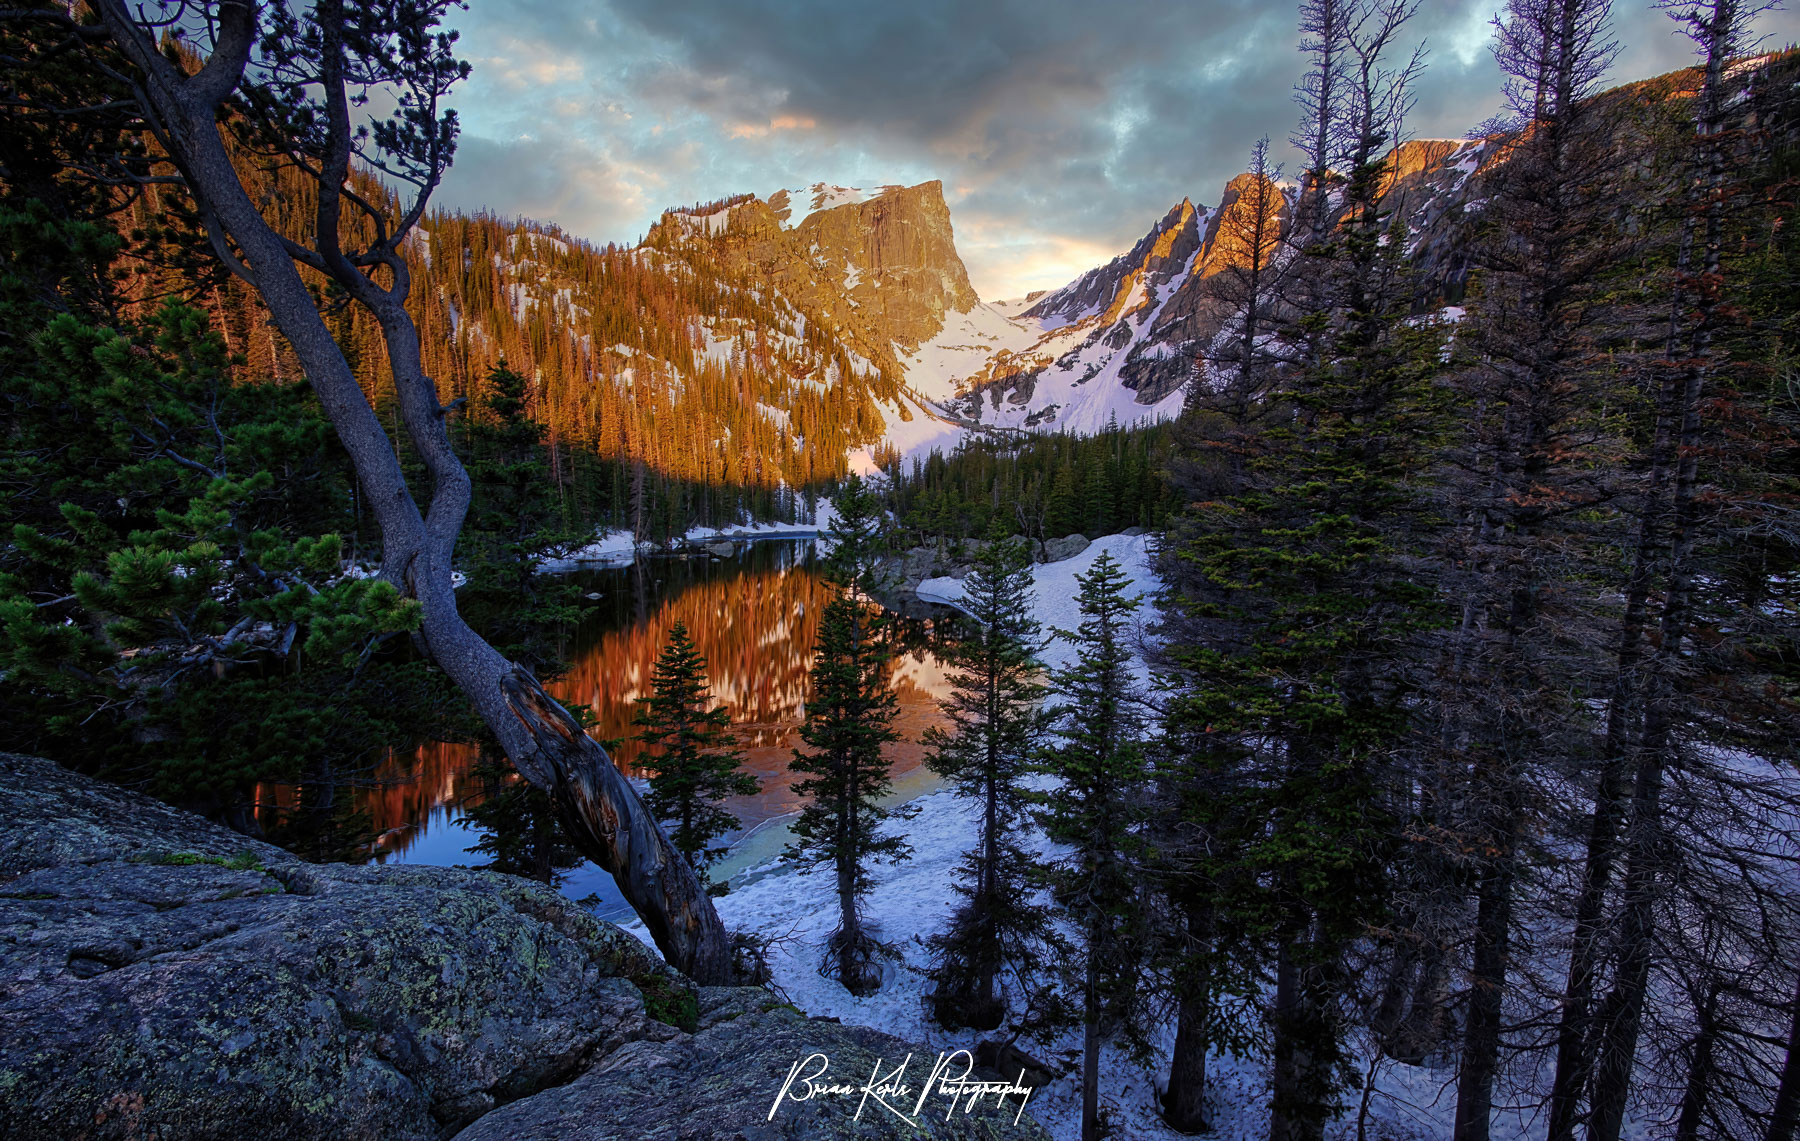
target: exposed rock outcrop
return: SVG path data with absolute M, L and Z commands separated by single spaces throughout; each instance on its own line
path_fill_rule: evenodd
M 899 1045 L 893 1038 L 865 1028 L 809 1020 L 790 1008 L 770 1003 L 761 1009 L 726 1006 L 719 1013 L 703 1008 L 703 1030 L 690 1038 L 667 1042 L 637 1041 L 616 1051 L 574 1082 L 498 1110 L 458 1135 L 457 1141 L 516 1141 L 521 1138 L 556 1138 L 565 1141 L 724 1141 L 738 1139 L 794 1141 L 910 1141 L 922 1137 L 983 1141 L 994 1138 L 1044 1136 L 1026 1115 L 1016 1127 L 1017 1097 L 1000 1107 L 992 1097 L 982 1099 L 975 1114 L 966 1114 L 942 1093 L 929 1094 L 922 1112 L 916 1112 L 920 1090 L 938 1058 L 934 1052 Z M 830 1061 L 825 1080 L 856 1086 L 902 1066 L 912 1095 L 865 1101 L 859 1096 L 823 1096 L 799 1103 L 804 1085 L 775 1105 L 790 1066 L 821 1053 Z M 756 1063 L 763 1058 L 792 1059 L 773 1074 L 763 1072 Z
M 699 245 L 724 268 L 760 278 L 807 313 L 829 322 L 865 356 L 897 377 L 903 375 L 894 350 L 915 348 L 942 330 L 946 312 L 971 310 L 979 303 L 955 246 L 952 222 L 940 181 L 908 187 L 888 186 L 873 192 L 818 186 L 807 192 L 779 191 L 764 199 L 748 197 L 704 216 L 670 210 L 650 233 L 645 245 L 665 249 Z
M 628 1080 L 642 1058 L 702 1081 L 720 1107 L 740 1096 L 761 1119 L 792 1062 L 791 1048 L 885 1051 L 897 1059 L 914 1047 L 868 1031 L 808 1023 L 761 990 L 696 989 L 629 936 L 538 884 L 506 876 L 443 867 L 314 865 L 141 796 L 73 774 L 41 759 L 0 753 L 0 1120 L 10 1138 L 445 1138 L 507 1105 L 524 1121 L 551 1120 L 537 1099 L 579 1078 L 594 1095 L 583 1120 L 615 1122 L 615 1132 L 581 1136 L 653 1136 Z M 839 1106 L 821 1101 L 789 1106 L 782 1136 L 817 1136 Z M 997 1110 L 976 1119 L 987 1136 L 1042 1137 L 1035 1125 L 1011 1131 Z
M 1073 322 L 1100 315 L 1099 325 L 1111 326 L 1122 317 L 1140 313 L 1154 295 L 1154 287 L 1187 270 L 1190 259 L 1201 244 L 1201 219 L 1190 200 L 1183 198 L 1131 250 L 1103 266 L 1086 273 L 1067 286 L 1046 295 L 1020 315 L 1046 321 Z
M 1044 544 L 1043 561 L 1047 563 L 1061 562 L 1075 557 L 1086 551 L 1091 541 L 1081 534 L 1072 534 L 1067 536 L 1049 540 Z
M 1217 208 L 1209 212 L 1201 251 L 1191 270 L 1140 343 L 1133 345 L 1125 364 L 1120 369 L 1120 384 L 1135 391 L 1141 403 L 1155 403 L 1193 377 L 1199 351 L 1217 335 L 1238 308 L 1227 272 L 1249 263 L 1248 235 L 1257 231 L 1257 209 L 1270 211 L 1261 221 L 1266 240 L 1272 244 L 1284 237 L 1291 215 L 1290 196 L 1280 188 L 1270 187 L 1268 193 L 1258 193 L 1257 176 L 1245 172 L 1228 181 Z

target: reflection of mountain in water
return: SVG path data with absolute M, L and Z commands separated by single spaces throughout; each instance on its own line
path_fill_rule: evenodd
M 636 575 L 621 571 L 624 588 L 616 599 L 631 609 L 590 624 L 573 653 L 573 668 L 549 688 L 563 702 L 589 707 L 598 719 L 596 734 L 605 741 L 634 735 L 635 700 L 649 695 L 654 665 L 676 621 L 684 622 L 706 662 L 715 699 L 728 708 L 744 746 L 772 746 L 803 714 L 811 649 L 826 588 L 811 567 L 790 548 L 774 564 L 750 568 L 736 561 L 715 564 L 691 559 L 651 565 Z M 612 752 L 623 769 L 637 775 L 642 746 L 626 739 Z M 649 578 L 649 582 L 631 583 L 632 577 Z
M 611 751 L 622 770 L 640 776 L 641 745 L 627 739 L 635 732 L 636 698 L 648 696 L 654 664 L 675 621 L 684 622 L 708 665 L 714 696 L 728 711 L 749 771 L 763 779 L 760 793 L 728 803 L 747 827 L 796 810 L 800 804 L 787 766 L 804 712 L 813 642 L 828 588 L 812 566 L 810 542 L 754 544 L 733 560 L 656 559 L 628 568 L 588 573 L 582 580 L 583 590 L 601 594 L 597 609 L 580 628 L 570 649 L 571 669 L 547 689 L 562 702 L 590 708 L 598 724 L 590 731 L 602 741 L 620 741 Z M 419 748 L 403 763 L 398 756 L 377 773 L 376 785 L 357 792 L 357 805 L 368 813 L 380 855 L 407 852 L 434 822 L 480 796 L 480 783 L 470 774 L 477 755 L 471 746 L 433 742 Z M 942 722 L 935 702 L 948 690 L 943 665 L 922 646 L 897 654 L 890 669 L 900 709 L 894 725 L 903 738 L 890 747 L 896 777 L 919 770 L 923 753 L 917 741 L 927 727 Z M 929 624 L 912 623 L 908 646 L 929 640 Z

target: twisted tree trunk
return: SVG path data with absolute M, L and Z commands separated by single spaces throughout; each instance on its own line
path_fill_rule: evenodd
M 218 131 L 220 108 L 241 83 L 259 32 L 258 7 L 250 0 L 220 0 L 213 53 L 192 76 L 160 53 L 150 31 L 123 0 L 95 0 L 106 29 L 139 73 L 129 78 L 142 112 L 196 200 L 216 251 L 226 265 L 256 289 L 301 362 L 352 463 L 383 537 L 382 575 L 421 605 L 424 652 L 463 690 L 523 777 L 550 795 L 573 843 L 614 877 L 670 963 L 701 983 L 728 982 L 732 972 L 727 936 L 708 895 L 604 750 L 545 692 L 527 670 L 508 660 L 468 627 L 457 610 L 451 576 L 453 550 L 469 503 L 470 481 L 450 446 L 435 385 L 421 370 L 417 331 L 403 307 L 410 283 L 394 237 L 376 261 L 394 274 L 393 286 L 382 288 L 338 248 L 338 213 L 349 170 L 350 136 L 342 27 L 332 25 L 337 5 L 322 4 L 317 13 L 326 44 L 322 73 L 330 137 L 317 179 L 320 196 L 316 248 L 301 246 L 277 234 L 246 193 Z M 405 428 L 433 478 L 430 508 L 422 515 L 408 490 L 394 446 L 365 398 L 298 270 L 297 259 L 328 275 L 375 315 L 381 325 Z

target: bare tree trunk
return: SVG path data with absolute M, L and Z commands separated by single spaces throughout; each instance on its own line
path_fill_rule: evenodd
M 343 86 L 335 92 L 339 134 L 337 182 L 321 178 L 319 253 L 285 241 L 253 205 L 231 163 L 217 125 L 218 109 L 238 85 L 258 34 L 257 8 L 248 0 L 224 0 L 219 6 L 219 36 L 207 63 L 191 77 L 162 55 L 123 0 L 97 0 L 98 11 L 117 44 L 142 74 L 136 97 L 194 195 L 220 258 L 260 293 L 283 336 L 292 344 L 353 465 L 384 540 L 382 575 L 421 605 L 424 650 L 465 693 L 524 778 L 549 793 L 574 844 L 614 877 L 670 962 L 703 984 L 730 981 L 731 963 L 725 931 L 694 873 L 673 847 L 609 757 L 523 668 L 507 660 L 471 630 L 457 612 L 451 577 L 452 553 L 469 502 L 470 480 L 450 448 L 435 387 L 419 367 L 417 334 L 403 308 L 407 284 L 404 263 L 396 257 L 384 263 L 396 274 L 392 290 L 382 290 L 337 250 L 336 202 L 347 174 L 349 140 Z M 422 517 L 407 488 L 393 444 L 366 400 L 298 271 L 294 258 L 304 258 L 350 290 L 381 321 L 405 428 L 434 478 L 430 508 Z M 326 23 L 326 36 L 342 34 Z
M 1295 1018 L 1298 1006 L 1298 970 L 1290 949 L 1298 933 L 1289 931 L 1280 937 L 1275 970 L 1275 990 L 1272 1022 L 1275 1028 L 1272 1043 L 1270 1141 L 1293 1141 L 1294 1133 L 1284 1108 L 1296 1097 L 1292 1035 L 1284 1032 L 1283 1027 Z
M 1800 1121 L 1800 984 L 1797 984 L 1791 1003 L 1790 1020 L 1785 1059 L 1768 1126 L 1764 1141 L 1794 1141 Z
M 1615 983 L 1605 1002 L 1588 1127 L 1589 1141 L 1617 1141 L 1629 1092 L 1647 988 L 1655 925 L 1654 913 L 1666 857 L 1662 823 L 1662 790 L 1671 747 L 1670 735 L 1677 716 L 1674 674 L 1680 669 L 1695 583 L 1691 559 L 1697 525 L 1697 449 L 1700 443 L 1699 401 L 1705 370 L 1697 363 L 1688 368 L 1683 401 L 1682 454 L 1675 486 L 1675 542 L 1670 556 L 1671 572 L 1648 691 L 1624 848 L 1629 854 L 1624 891 L 1624 913 L 1619 926 L 1620 963 Z M 1696 353 L 1705 351 L 1705 330 L 1696 334 Z
M 1434 931 L 1419 954 L 1419 965 L 1416 980 L 1405 1017 L 1394 1031 L 1392 1043 L 1383 1047 L 1384 1056 L 1416 1066 L 1440 1046 L 1446 1034 L 1445 994 L 1448 983 L 1448 962 L 1443 948 Z
M 984 1019 L 998 1015 L 1003 1021 L 1005 1012 L 997 1010 L 997 974 L 999 970 L 1000 948 L 994 925 L 995 906 L 997 902 L 998 840 L 998 789 L 995 776 L 999 765 L 997 736 L 992 727 L 998 724 L 998 701 L 990 672 L 989 705 L 988 777 L 985 783 L 984 812 L 982 828 L 982 866 L 978 884 L 984 904 L 981 914 L 987 929 L 987 948 L 982 956 L 976 994 L 977 1008 Z
M 1737 0 L 1714 0 L 1702 37 L 1709 52 L 1697 123 L 1699 135 L 1713 139 L 1697 197 L 1704 211 L 1703 282 L 1696 291 L 1679 279 L 1664 361 L 1679 373 L 1674 405 L 1664 415 L 1678 424 L 1671 504 L 1673 522 L 1659 635 L 1644 687 L 1643 720 L 1623 848 L 1629 855 L 1625 884 L 1618 975 L 1605 1003 L 1589 1119 L 1589 1141 L 1618 1141 L 1631 1082 L 1647 989 L 1655 926 L 1654 914 L 1666 857 L 1662 823 L 1662 791 L 1681 699 L 1675 680 L 1682 670 L 1696 580 L 1693 555 L 1700 523 L 1698 452 L 1703 443 L 1701 404 L 1708 378 L 1712 312 L 1717 306 L 1723 219 L 1724 149 L 1717 137 L 1722 129 L 1724 72 L 1736 34 Z M 1685 347 L 1680 336 L 1690 291 L 1695 312 Z M 1691 246 L 1691 229 L 1684 237 L 1684 255 Z
M 1322 1066 L 1314 1046 L 1321 1038 L 1320 986 L 1308 978 L 1308 966 L 1295 952 L 1310 935 L 1311 916 L 1298 917 L 1285 925 L 1276 963 L 1276 992 L 1273 1022 L 1270 1141 L 1317 1141 L 1322 1137 L 1326 1116 L 1322 1109 L 1321 1089 L 1330 1079 L 1320 1073 Z M 1309 948 L 1307 956 L 1318 962 L 1318 950 Z
M 1678 1115 L 1675 1141 L 1698 1141 L 1700 1126 L 1710 1097 L 1715 1068 L 1714 1055 L 1718 1039 L 1716 1012 L 1719 989 L 1716 983 L 1710 987 L 1697 1012 L 1698 1028 L 1692 1047 L 1693 1053 Z
M 862 963 L 862 934 L 854 889 L 855 865 L 848 853 L 847 844 L 840 846 L 836 869 L 840 915 L 838 941 L 839 945 L 838 962 L 839 981 L 853 996 L 867 993 Z
M 1213 939 L 1212 911 L 1204 899 L 1195 896 L 1183 907 L 1188 939 L 1197 957 L 1181 971 L 1176 1036 L 1172 1052 L 1168 1084 L 1163 1103 L 1165 1121 L 1176 1130 L 1187 1133 L 1201 1133 L 1209 1131 L 1205 1108 L 1212 988 L 1208 965 Z
M 1488 1141 L 1502 1025 L 1503 1000 L 1510 955 L 1510 937 L 1515 875 L 1510 851 L 1499 856 L 1483 876 L 1479 893 L 1471 976 L 1471 987 L 1452 1141 Z
M 1634 722 L 1643 710 L 1643 636 L 1648 624 L 1651 582 L 1670 559 L 1670 542 L 1663 529 L 1672 509 L 1678 516 L 1694 492 L 1679 451 L 1698 442 L 1697 408 L 1705 379 L 1698 359 L 1707 347 L 1708 334 L 1704 326 L 1695 332 L 1686 369 L 1675 367 L 1682 350 L 1680 331 L 1690 305 L 1697 302 L 1704 313 L 1716 302 L 1708 285 L 1695 297 L 1688 281 L 1704 211 L 1705 246 L 1704 271 L 1710 277 L 1719 271 L 1720 191 L 1725 171 L 1724 150 L 1714 141 L 1703 176 L 1692 185 L 1676 262 L 1669 334 L 1663 353 L 1667 371 L 1659 388 L 1656 427 L 1651 450 L 1651 474 L 1626 601 L 1614 683 L 1610 699 L 1602 771 L 1598 783 L 1563 1009 L 1558 1031 L 1558 1053 L 1551 1099 L 1549 1141 L 1572 1141 L 1582 1093 L 1592 1068 L 1592 996 L 1604 925 L 1602 921 L 1605 896 L 1610 884 L 1626 809 L 1623 782 Z M 1705 79 L 1698 105 L 1696 130 L 1703 139 L 1721 131 L 1723 73 L 1737 35 L 1738 0 L 1713 0 L 1710 19 L 1700 25 L 1707 56 Z M 1673 484 L 1675 503 L 1666 502 Z M 1655 655 L 1666 660 L 1666 646 Z
M 1101 1041 L 1098 951 L 1101 937 L 1098 924 L 1090 922 L 1085 968 L 1082 1079 L 1082 1114 L 1081 1141 L 1100 1141 L 1102 1134 L 1098 1104 L 1099 1083 L 1098 1079 L 1099 1057 Z
M 1657 559 L 1660 489 L 1653 474 L 1651 497 L 1641 520 L 1633 571 L 1626 590 L 1626 605 L 1609 704 L 1601 767 L 1596 783 L 1581 890 L 1578 898 L 1568 972 L 1558 1025 L 1556 1063 L 1549 1105 L 1548 1141 L 1572 1141 L 1588 1069 L 1592 998 L 1606 929 L 1602 921 L 1606 896 L 1611 884 L 1624 808 L 1623 783 L 1630 726 L 1635 709 L 1652 565 Z
M 1303 0 L 1299 18 L 1303 52 L 1312 55 L 1313 66 L 1296 93 L 1310 119 L 1301 124 L 1303 136 L 1295 140 L 1304 152 L 1309 165 L 1304 174 L 1304 191 L 1310 205 L 1307 230 L 1309 245 L 1315 247 L 1323 243 L 1330 219 L 1328 190 L 1338 131 L 1339 93 L 1337 89 L 1350 14 L 1343 0 Z

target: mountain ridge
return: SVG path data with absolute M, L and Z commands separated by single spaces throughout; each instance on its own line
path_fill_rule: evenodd
M 777 496 L 934 449 L 949 450 L 970 433 L 1065 430 L 1079 433 L 1172 417 L 1235 310 L 1227 274 L 1250 175 L 1229 179 L 1210 208 L 1185 195 L 1153 220 L 1131 247 L 1055 289 L 1001 304 L 981 300 L 957 251 L 954 221 L 940 181 L 858 188 L 818 182 L 667 210 L 638 246 L 596 246 L 549 225 L 444 211 L 433 214 L 406 245 L 416 284 L 410 304 L 445 404 L 476 393 L 488 369 L 502 359 L 535 381 L 529 405 L 557 446 L 580 447 L 627 473 L 609 475 L 611 501 L 643 496 L 623 487 L 636 467 L 705 487 L 757 487 Z M 1507 155 L 1506 139 L 1412 139 L 1391 152 L 1391 187 L 1421 284 L 1420 311 L 1457 302 L 1469 273 L 1467 232 L 1480 213 L 1482 173 Z M 259 374 L 285 378 L 297 367 L 247 301 L 219 317 L 229 344 Z M 1652 128 L 1652 109 L 1691 94 L 1695 73 L 1688 69 L 1602 93 L 1634 110 L 1634 139 Z M 385 383 L 377 356 L 356 347 L 379 336 L 353 311 L 339 329 L 370 399 L 379 402 Z M 1281 228 L 1300 206 L 1294 186 L 1276 195 Z M 1665 174 L 1645 173 L 1645 196 L 1663 195 Z M 1748 84 L 1772 65 L 1754 60 L 1741 71 Z M 306 218 L 303 189 L 294 191 L 293 215 Z

